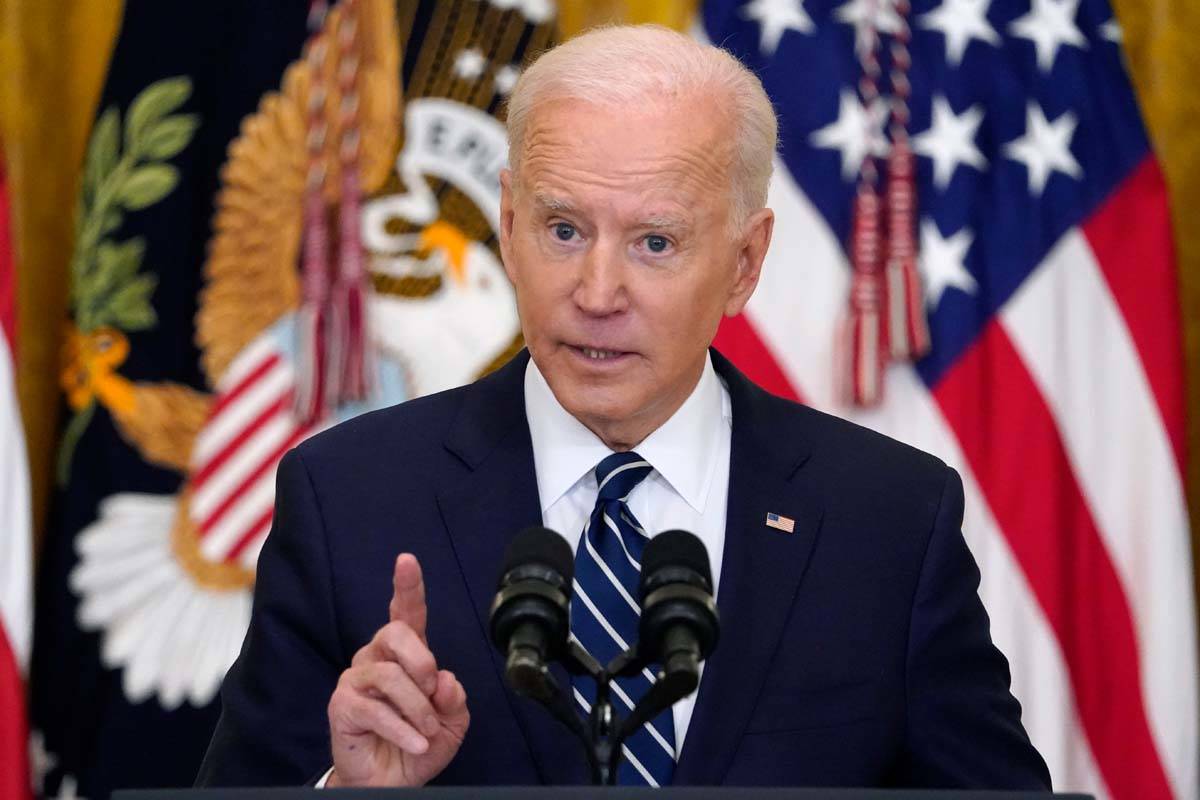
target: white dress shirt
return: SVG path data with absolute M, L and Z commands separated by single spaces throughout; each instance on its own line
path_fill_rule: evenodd
M 732 422 L 731 405 L 727 390 L 711 364 L 708 358 L 696 387 L 674 415 L 632 449 L 655 468 L 630 493 L 627 503 L 634 516 L 651 537 L 664 530 L 681 529 L 694 533 L 703 541 L 710 558 L 715 595 L 720 574 L 725 536 Z M 531 358 L 524 376 L 525 402 L 544 526 L 565 535 L 573 550 L 577 549 L 599 493 L 593 469 L 612 452 L 601 440 L 561 406 Z M 697 697 L 695 693 L 673 706 L 676 752 L 678 759 Z
M 696 387 L 674 415 L 633 449 L 655 468 L 628 496 L 629 509 L 651 537 L 665 530 L 682 529 L 696 534 L 704 544 L 710 559 L 715 597 L 719 582 L 725 536 L 732 420 L 731 405 L 727 389 L 708 359 Z M 576 551 L 599 493 L 593 469 L 613 451 L 561 406 L 531 358 L 524 377 L 525 405 L 530 432 L 543 524 L 563 535 Z M 694 709 L 697 692 L 676 704 L 672 709 L 677 759 Z M 315 785 L 324 788 L 332 768 Z

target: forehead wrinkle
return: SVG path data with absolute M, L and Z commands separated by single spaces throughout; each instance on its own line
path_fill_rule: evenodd
M 641 194 L 666 193 L 674 198 L 683 193 L 694 195 L 697 200 L 728 187 L 726 170 L 705 165 L 700 161 L 677 155 L 649 159 L 633 158 L 617 163 L 591 165 L 579 163 L 578 158 L 572 158 L 568 147 L 558 151 L 548 150 L 538 153 L 530 152 L 524 163 L 519 182 L 533 190 L 533 199 L 539 206 L 553 210 L 577 210 L 577 204 L 566 197 L 578 193 L 574 187 L 596 188 Z M 682 198 L 679 203 L 686 207 L 690 201 Z
M 613 152 L 617 146 L 609 147 L 588 141 L 587 137 L 568 127 L 547 122 L 542 125 L 537 117 L 525 143 L 520 169 L 532 178 L 536 172 L 562 173 L 571 181 L 582 179 L 609 188 L 616 188 L 632 179 L 661 178 L 664 183 L 705 190 L 728 187 L 735 149 L 728 137 L 708 136 L 704 142 L 682 141 L 677 146 L 664 151 L 647 153 Z M 581 162 L 580 153 L 591 154 L 591 159 Z

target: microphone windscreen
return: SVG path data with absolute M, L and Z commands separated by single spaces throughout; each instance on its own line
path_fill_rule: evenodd
M 643 550 L 641 564 L 641 581 L 644 586 L 647 579 L 651 578 L 663 567 L 681 567 L 692 571 L 700 575 L 711 589 L 712 584 L 711 569 L 707 551 L 702 541 L 692 533 L 682 530 L 670 530 L 658 534 L 651 538 Z
M 549 568 L 562 576 L 569 587 L 573 579 L 574 555 L 565 538 L 553 530 L 535 525 L 522 531 L 510 542 L 506 552 L 502 575 L 517 567 L 530 564 L 539 564 Z

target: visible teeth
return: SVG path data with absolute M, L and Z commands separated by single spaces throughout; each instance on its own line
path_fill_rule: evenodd
M 601 360 L 614 357 L 618 355 L 618 352 L 614 351 L 602 350 L 586 348 L 582 348 L 585 355 L 592 359 Z

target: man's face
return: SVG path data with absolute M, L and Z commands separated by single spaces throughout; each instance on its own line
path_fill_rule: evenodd
M 501 245 L 505 267 L 515 286 L 524 336 L 533 358 L 562 406 L 613 447 L 631 447 L 668 419 L 693 390 L 722 315 L 739 313 L 755 286 L 771 231 L 772 215 L 764 209 L 731 234 L 733 132 L 726 115 L 711 98 L 665 101 L 648 113 L 635 113 L 566 100 L 542 104 L 530 116 L 518 179 L 506 172 L 502 178 Z

